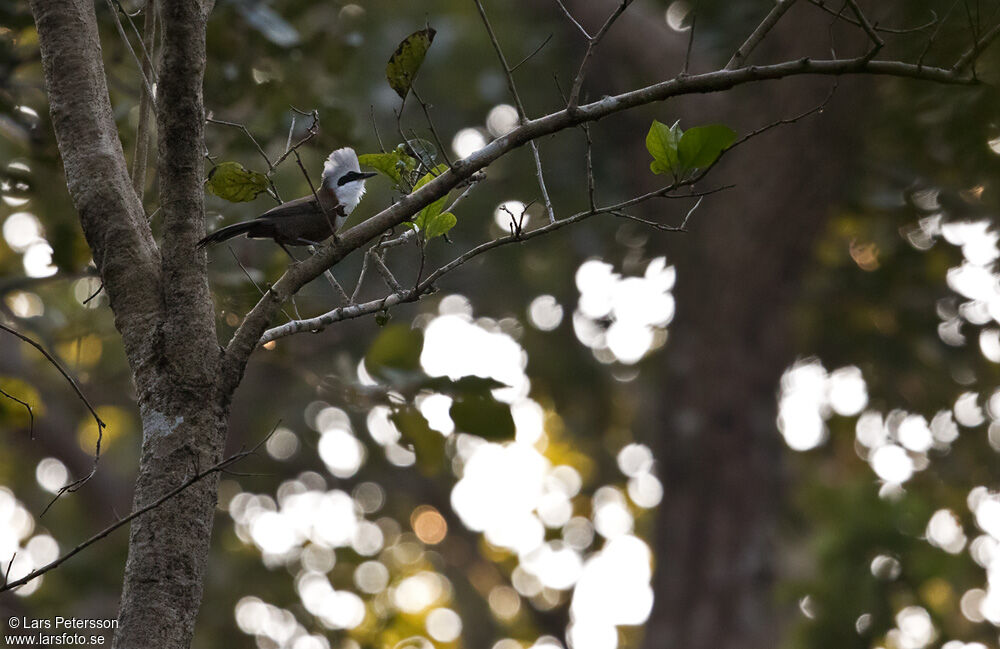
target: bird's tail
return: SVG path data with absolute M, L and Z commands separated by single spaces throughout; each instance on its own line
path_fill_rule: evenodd
M 259 225 L 253 221 L 247 221 L 234 224 L 220 229 L 208 235 L 199 241 L 195 246 L 199 249 L 203 248 L 209 245 L 213 245 L 248 232 Z

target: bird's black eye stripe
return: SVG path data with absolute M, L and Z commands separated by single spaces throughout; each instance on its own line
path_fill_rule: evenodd
M 353 171 L 349 171 L 341 177 L 338 181 L 338 186 L 341 186 L 356 179 L 362 175 L 358 172 Z

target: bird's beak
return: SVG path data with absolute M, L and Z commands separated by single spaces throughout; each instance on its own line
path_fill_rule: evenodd
M 365 179 L 373 177 L 377 175 L 377 172 L 361 172 L 359 175 L 360 179 Z

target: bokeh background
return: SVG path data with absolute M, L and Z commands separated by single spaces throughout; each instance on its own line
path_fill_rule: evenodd
M 250 447 L 277 426 L 262 452 L 224 476 L 196 647 L 493 649 L 846 648 L 997 647 L 1000 622 L 1000 286 L 996 272 L 1000 124 L 993 87 L 956 88 L 890 79 L 843 78 L 821 112 L 763 135 L 728 155 L 703 186 L 736 185 L 703 201 L 683 233 L 667 233 L 608 216 L 481 257 L 440 282 L 438 293 L 416 305 L 393 308 L 387 325 L 368 317 L 278 342 L 254 357 L 234 401 L 229 450 Z M 85 302 L 99 286 L 65 187 L 47 110 L 34 28 L 25 2 L 0 4 L 0 318 L 54 350 L 108 423 L 98 473 L 41 514 L 61 485 L 90 471 L 96 435 L 93 419 L 54 369 L 13 337 L 0 335 L 0 388 L 33 406 L 0 398 L 0 561 L 16 578 L 128 513 L 141 434 L 127 367 L 104 295 Z M 438 33 L 416 84 L 452 157 L 466 155 L 517 123 L 504 80 L 473 3 L 464 1 L 219 0 L 210 23 L 205 102 L 214 117 L 245 124 L 273 158 L 284 150 L 295 108 L 320 111 L 320 133 L 301 153 L 315 178 L 328 151 L 344 145 L 369 153 L 398 144 L 398 98 L 384 80 L 385 62 L 402 38 L 429 23 Z M 695 11 L 691 72 L 716 69 L 769 9 L 769 2 L 639 2 L 631 7 L 598 50 L 585 92 L 592 99 L 670 77 L 681 70 Z M 602 121 L 592 128 L 597 197 L 604 203 L 656 189 L 643 139 L 652 119 L 686 126 L 722 122 L 743 133 L 818 106 L 835 86 L 831 79 L 791 79 L 650 106 Z M 363 361 L 372 345 L 404 342 L 429 376 L 488 376 L 509 386 L 496 392 L 516 422 L 514 440 L 492 440 L 490 421 L 463 431 L 450 419 L 448 395 L 422 394 L 416 404 L 428 427 L 410 431 L 364 396 L 374 380 Z M 486 5 L 509 59 L 516 62 L 551 40 L 515 73 L 530 116 L 559 109 L 585 45 L 553 1 L 519 0 Z M 121 531 L 0 602 L 4 615 L 106 617 L 116 613 L 128 534 Z M 438 265 L 508 228 L 509 214 L 523 211 L 529 228 L 545 219 L 528 149 L 497 162 L 460 207 L 451 242 L 432 241 L 426 263 Z M 947 17 L 940 28 L 887 35 L 889 56 L 947 66 L 970 41 L 970 25 L 993 25 L 998 3 L 910 0 L 871 7 L 880 25 L 904 29 Z M 208 252 L 220 334 L 226 340 L 259 295 L 240 264 L 261 284 L 278 278 L 288 258 L 272 243 L 240 240 Z M 860 52 L 865 39 L 809 2 L 800 2 L 755 56 L 761 61 Z M 539 142 L 548 185 L 558 216 L 587 207 L 585 133 L 576 130 Z M 98 3 L 109 83 L 126 153 L 134 148 L 140 82 L 105 5 Z M 208 125 L 210 156 L 266 171 L 254 146 L 238 129 Z M 208 195 L 209 228 L 256 215 L 273 204 L 265 196 L 239 206 Z M 295 301 L 304 315 L 329 310 L 338 298 L 324 281 L 315 281 Z M 642 218 L 678 225 L 694 203 L 660 200 L 635 211 Z M 394 188 L 378 177 L 352 219 L 356 223 L 391 203 Z M 286 162 L 273 178 L 286 199 L 309 191 L 298 167 Z M 567 4 L 586 25 L 598 26 L 616 2 L 582 0 Z M 403 246 L 388 259 L 401 281 L 414 277 L 421 255 Z M 404 135 L 432 139 L 418 106 L 410 101 L 402 119 Z M 158 229 L 155 164 L 150 166 L 145 205 Z M 355 255 L 334 272 L 352 290 L 362 260 Z M 986 53 L 977 70 L 984 81 L 996 80 L 997 53 Z M 384 289 L 371 277 L 360 294 L 373 299 Z

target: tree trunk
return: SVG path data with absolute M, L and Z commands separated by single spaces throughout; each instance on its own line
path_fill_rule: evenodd
M 197 472 L 220 461 L 225 438 L 231 390 L 221 394 L 216 385 L 221 356 L 205 269 L 205 255 L 194 247 L 204 230 L 202 85 L 205 62 L 205 6 L 193 0 L 161 2 L 162 54 L 156 96 L 159 143 L 160 211 L 163 224 L 162 255 L 128 173 L 107 90 L 93 0 L 32 0 L 53 122 L 71 196 L 113 310 L 136 386 L 143 429 L 142 452 L 134 499 L 136 509 L 153 502 Z M 182 649 L 189 647 L 200 602 L 215 509 L 217 477 L 211 476 L 133 522 L 114 647 Z

